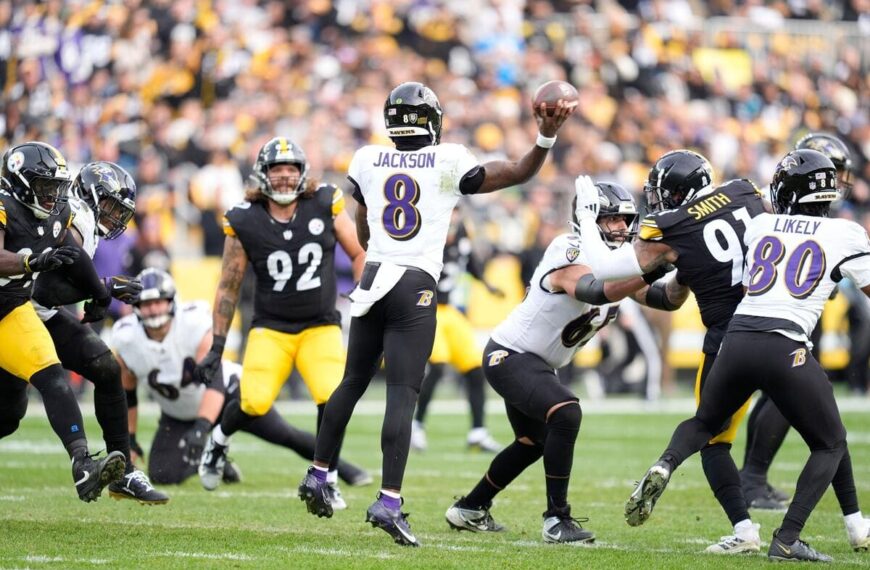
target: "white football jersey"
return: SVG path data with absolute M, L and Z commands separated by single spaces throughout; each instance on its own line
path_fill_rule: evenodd
M 493 332 L 491 337 L 493 341 L 518 352 L 536 354 L 554 368 L 559 368 L 569 363 L 577 351 L 601 329 L 616 317 L 619 303 L 596 306 L 582 302 L 563 292 L 553 292 L 550 287 L 548 276 L 555 271 L 570 265 L 590 265 L 581 251 L 580 237 L 573 233 L 559 235 L 550 244 L 533 275 L 525 298 Z
M 870 240 L 865 230 L 855 222 L 843 219 L 798 215 L 761 214 L 752 219 L 747 226 L 744 240 L 748 247 L 743 282 L 748 292 L 737 308 L 732 326 L 736 330 L 775 330 L 799 341 L 806 342 L 837 282 L 843 278 L 850 278 L 858 288 L 870 285 Z
M 427 272 L 437 281 L 441 272 L 444 248 L 453 209 L 460 195 L 459 184 L 462 177 L 478 165 L 478 161 L 465 146 L 457 144 L 440 144 L 413 151 L 400 151 L 391 146 L 369 145 L 356 151 L 349 167 L 349 176 L 358 186 L 365 202 L 370 235 L 366 261 L 384 261 L 399 265 L 416 267 Z
M 206 302 L 190 302 L 178 306 L 167 336 L 160 342 L 149 338 L 142 324 L 136 315 L 129 315 L 119 320 L 113 327 L 111 344 L 115 352 L 123 361 L 139 382 L 147 384 L 155 400 L 166 415 L 179 420 L 191 420 L 196 419 L 201 399 L 206 387 L 192 382 L 192 372 L 196 362 L 196 352 L 203 338 L 212 327 L 212 314 Z M 229 380 L 229 374 L 224 374 L 225 382 Z
M 86 252 L 92 260 L 99 243 L 99 237 L 97 232 L 95 215 L 89 206 L 80 197 L 72 195 L 69 199 L 69 203 L 72 214 L 72 224 L 83 238 L 82 248 Z M 38 315 L 43 322 L 49 320 L 57 313 L 57 309 L 43 307 L 39 303 L 32 301 Z

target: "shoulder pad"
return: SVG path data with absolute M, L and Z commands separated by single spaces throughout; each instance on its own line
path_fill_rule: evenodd
M 736 193 L 751 193 L 756 194 L 762 197 L 762 193 L 760 189 L 752 180 L 745 178 L 735 179 L 729 180 L 719 186 L 718 190 Z

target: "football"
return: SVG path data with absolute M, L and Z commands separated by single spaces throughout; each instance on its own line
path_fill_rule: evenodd
M 555 112 L 558 99 L 564 99 L 569 108 L 574 107 L 578 104 L 578 92 L 572 85 L 564 81 L 558 80 L 552 80 L 540 86 L 536 91 L 533 100 L 534 108 L 538 109 L 542 103 L 546 104 L 546 112 L 548 116 L 552 116 Z

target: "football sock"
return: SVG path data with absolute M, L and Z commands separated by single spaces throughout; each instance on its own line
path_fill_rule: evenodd
M 382 472 L 382 487 L 393 489 L 401 489 L 402 483 L 410 446 L 411 426 L 417 395 L 417 390 L 410 386 L 402 384 L 387 384 L 386 406 L 381 435 L 381 447 L 383 455 Z
M 312 465 L 313 468 L 312 473 L 318 481 L 322 482 L 327 482 L 327 478 L 328 472 L 326 468 L 320 467 L 316 465 Z
M 340 454 L 343 443 L 344 433 L 343 430 L 338 438 L 333 455 L 329 463 L 330 470 L 337 470 L 340 460 Z M 317 404 L 317 414 L 316 433 L 319 434 L 326 403 Z
M 477 367 L 469 371 L 465 374 L 467 393 L 472 419 L 472 428 L 479 428 L 484 426 L 485 390 L 485 378 L 481 367 Z
M 749 518 L 748 508 L 742 490 L 740 475 L 730 453 L 731 444 L 723 443 L 708 445 L 701 449 L 701 459 L 704 472 L 710 487 L 729 519 L 732 525 Z
M 428 373 L 425 376 L 421 386 L 416 409 L 415 418 L 420 424 L 424 423 L 429 404 L 434 394 L 435 388 L 445 373 L 446 364 L 430 364 Z
M 224 433 L 222 428 L 220 424 L 216 425 L 212 432 L 212 438 L 216 444 L 225 447 L 229 445 L 229 437 Z
M 386 491 L 382 489 L 380 492 L 379 501 L 390 510 L 399 510 L 401 507 L 401 498 L 400 494 L 394 492 Z
M 859 505 L 853 473 L 851 458 L 847 447 L 831 483 L 837 497 L 843 515 L 847 517 L 857 513 L 860 519 L 860 512 Z
M 781 446 L 791 426 L 770 398 L 763 394 L 753 409 L 748 421 L 747 442 L 743 470 L 743 475 L 752 482 L 762 485 L 766 483 L 768 470 L 777 452 Z
M 327 472 L 327 475 L 326 480 L 328 484 L 333 485 L 337 484 L 338 480 L 338 471 L 336 470 L 331 470 Z
M 846 450 L 845 441 L 840 445 L 832 449 L 820 449 L 812 450 L 809 458 L 799 476 L 795 493 L 784 518 L 779 536 L 783 541 L 790 543 L 797 539 L 809 516 L 831 482 L 840 467 L 843 455 Z
M 701 450 L 713 436 L 703 422 L 695 416 L 680 423 L 674 431 L 671 439 L 665 451 L 660 457 L 660 461 L 665 462 L 670 468 L 672 474 L 687 458 Z
M 30 382 L 41 394 L 49 422 L 72 458 L 74 452 L 79 452 L 83 444 L 86 452 L 88 450 L 82 416 L 73 392 L 64 375 L 62 367 L 58 364 L 54 364 L 36 373 L 30 378 Z
M 546 422 L 547 434 L 543 452 L 546 486 L 548 501 L 548 508 L 561 508 L 567 506 L 567 494 L 573 460 L 575 443 L 579 430 L 582 417 L 581 409 L 578 403 L 570 403 L 559 408 L 550 414 Z
M 128 428 L 128 413 L 126 397 L 121 380 L 121 372 L 119 364 L 111 352 L 106 352 L 90 362 L 84 371 L 84 376 L 94 384 L 94 405 L 96 418 L 102 430 L 107 452 L 116 451 L 123 453 L 127 461 L 126 468 L 127 473 L 133 472 L 134 466 L 130 457 L 130 446 Z
M 495 456 L 487 472 L 468 495 L 460 502 L 466 507 L 476 509 L 489 506 L 496 494 L 506 487 L 529 466 L 539 460 L 543 453 L 543 446 L 537 445 L 527 445 L 515 440 Z

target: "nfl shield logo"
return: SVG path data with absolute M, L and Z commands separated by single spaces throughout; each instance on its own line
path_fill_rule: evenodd
M 578 257 L 580 252 L 578 248 L 572 247 L 567 249 L 566 254 L 567 260 L 570 262 L 574 262 Z
M 291 230 L 287 230 L 283 232 L 283 235 L 284 239 L 288 241 L 292 239 L 293 233 Z

